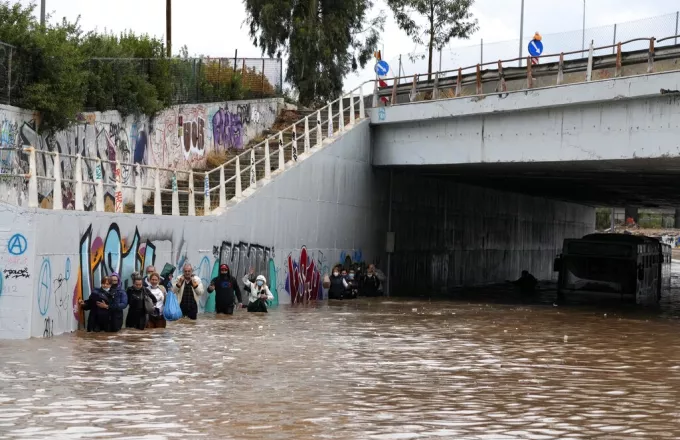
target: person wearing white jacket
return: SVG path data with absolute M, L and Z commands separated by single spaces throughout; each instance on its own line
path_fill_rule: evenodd
M 250 279 L 254 272 L 254 269 L 250 268 L 250 273 L 244 276 L 243 280 L 244 286 L 249 287 L 250 289 L 249 299 L 249 303 L 255 303 L 259 298 L 261 294 L 266 294 L 267 301 L 273 300 L 274 298 L 267 285 L 266 278 L 262 275 L 258 275 L 254 283 L 251 282 Z
M 193 274 L 193 268 L 189 263 L 183 266 L 183 275 L 180 276 L 177 281 L 175 294 L 180 305 L 183 315 L 188 317 L 193 320 L 197 320 L 198 306 L 200 298 L 204 293 L 204 287 L 200 278 Z

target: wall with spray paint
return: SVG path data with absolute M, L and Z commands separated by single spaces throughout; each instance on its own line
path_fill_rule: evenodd
M 42 150 L 73 155 L 80 154 L 85 158 L 118 161 L 122 164 L 119 171 L 114 164 L 104 164 L 99 170 L 95 161 L 83 160 L 85 178 L 92 180 L 99 174 L 106 183 L 115 183 L 116 172 L 120 171 L 123 185 L 134 185 L 137 178 L 141 178 L 143 186 L 154 187 L 155 171 L 142 169 L 141 176 L 137 176 L 134 164 L 138 164 L 184 170 L 204 167 L 209 152 L 242 148 L 273 125 L 283 100 L 271 99 L 177 106 L 167 109 L 153 117 L 143 116 L 122 118 L 117 111 L 77 114 L 77 122 L 68 130 L 45 136 L 37 135 L 37 114 L 11 106 L 0 106 L 0 173 L 28 172 L 27 155 L 5 150 L 9 148 L 20 148 L 24 145 L 33 145 Z M 19 179 L 0 181 L 0 200 L 23 206 L 27 203 L 27 182 Z M 52 207 L 52 182 L 39 180 L 39 197 L 42 208 Z M 37 165 L 41 176 L 53 176 L 54 156 L 37 155 Z M 63 209 L 74 209 L 74 184 L 63 182 Z M 63 179 L 74 179 L 75 159 L 60 157 L 60 165 Z M 94 204 L 94 186 L 85 185 L 85 207 L 90 210 Z M 107 210 L 113 210 L 114 202 L 113 187 L 105 187 Z M 124 189 L 123 200 L 133 200 L 133 189 Z M 165 185 L 172 177 L 167 173 L 161 173 L 161 184 Z M 186 179 L 187 175 L 179 174 L 178 179 Z
M 128 282 L 131 273 L 153 263 L 159 272 L 167 262 L 178 268 L 190 262 L 205 285 L 216 275 L 220 263 L 227 263 L 239 280 L 253 267 L 257 273 L 265 275 L 278 304 L 300 303 L 322 298 L 321 280 L 329 266 L 338 261 L 343 252 L 375 259 L 382 254 L 386 207 L 386 177 L 370 168 L 369 121 L 364 121 L 311 156 L 303 158 L 254 193 L 220 215 L 190 218 L 87 212 L 34 210 L 2 204 L 0 225 L 8 225 L 0 236 L 0 269 L 12 269 L 0 299 L 0 338 L 48 337 L 77 329 L 81 316 L 75 304 L 98 286 L 102 276 L 117 272 Z M 211 311 L 210 297 L 205 296 L 199 305 L 202 311 Z M 17 234 L 24 238 L 13 238 Z

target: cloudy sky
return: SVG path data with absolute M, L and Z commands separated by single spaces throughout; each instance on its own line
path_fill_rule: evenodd
M 186 44 L 191 54 L 231 57 L 237 48 L 239 56 L 260 57 L 260 51 L 252 45 L 244 25 L 245 13 L 241 0 L 173 0 L 173 53 Z M 477 63 L 481 56 L 479 47 L 480 39 L 484 40 L 484 61 L 517 57 L 518 51 L 521 0 L 476 0 L 472 11 L 479 21 L 480 29 L 470 40 L 454 42 L 442 52 L 442 68 L 453 68 Z M 64 17 L 74 21 L 80 14 L 83 30 L 106 29 L 116 32 L 130 29 L 138 33 L 146 33 L 162 37 L 165 32 L 165 0 L 46 0 L 48 13 L 52 13 L 52 22 Z M 586 0 L 586 28 L 600 28 L 587 33 L 586 40 L 594 39 L 608 45 L 613 40 L 613 27 L 603 28 L 614 23 L 632 23 L 618 25 L 619 36 L 669 36 L 675 31 L 675 11 L 680 8 L 680 3 L 668 0 Z M 525 0 L 525 14 L 524 35 L 526 43 L 536 30 L 545 36 L 546 53 L 580 49 L 583 12 L 583 0 Z M 417 48 L 395 25 L 382 0 L 376 0 L 376 15 L 382 8 L 388 16 L 386 28 L 383 34 L 383 58 L 389 62 L 393 70 L 397 70 L 399 54 L 403 54 L 404 69 L 408 75 L 426 69 L 426 61 L 407 62 L 407 53 L 424 52 L 424 47 Z M 374 76 L 370 65 L 365 71 L 349 76 L 344 84 L 346 90 Z M 665 19 L 639 20 L 671 13 Z M 31 0 L 20 0 L 25 5 Z

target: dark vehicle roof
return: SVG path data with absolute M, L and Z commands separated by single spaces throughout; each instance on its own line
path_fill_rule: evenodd
M 592 240 L 604 242 L 614 242 L 630 244 L 659 243 L 658 239 L 645 236 L 636 235 L 628 234 L 615 234 L 595 233 L 586 235 L 581 239 L 588 240 Z

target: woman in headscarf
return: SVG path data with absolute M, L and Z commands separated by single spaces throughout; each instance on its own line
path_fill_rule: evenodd
M 117 332 L 122 328 L 124 320 L 124 310 L 128 305 L 127 295 L 121 286 L 119 274 L 114 272 L 110 277 L 111 283 L 109 294 L 110 329 L 108 330 L 112 332 Z
M 147 326 L 148 317 L 145 306 L 145 297 L 147 293 L 146 289 L 143 285 L 143 280 L 141 276 L 137 275 L 132 278 L 133 285 L 128 288 L 127 293 L 129 307 L 126 322 L 126 327 L 142 330 Z
M 111 281 L 109 277 L 104 277 L 101 281 L 101 287 L 93 291 L 90 295 L 87 300 L 79 300 L 79 304 L 83 310 L 88 310 L 90 311 L 87 323 L 87 332 L 104 332 L 110 330 L 110 303 L 109 294 L 111 285 Z

